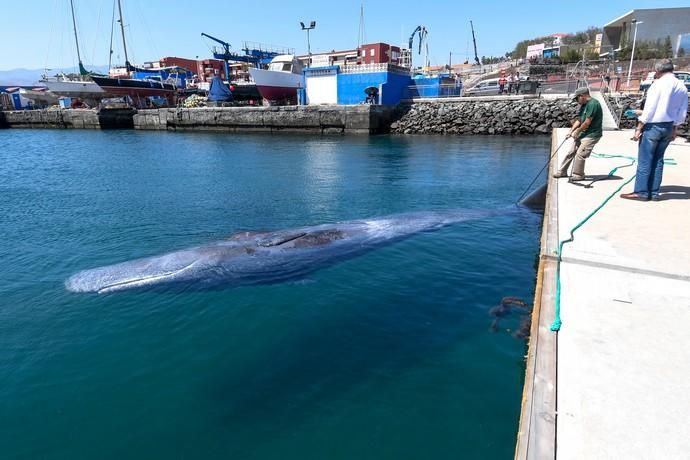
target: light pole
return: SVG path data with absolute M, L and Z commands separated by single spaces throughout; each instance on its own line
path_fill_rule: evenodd
M 311 64 L 311 60 L 310 41 L 310 37 L 309 32 L 316 27 L 316 21 L 311 21 L 309 26 L 308 27 L 302 22 L 300 22 L 300 23 L 302 30 L 307 30 L 308 44 L 309 64 Z
M 643 24 L 643 21 L 634 20 L 630 21 L 635 25 L 634 35 L 630 62 L 628 74 L 627 79 L 626 87 L 629 91 L 629 87 L 631 78 L 631 73 L 634 56 L 636 40 L 637 31 L 637 27 L 639 24 Z

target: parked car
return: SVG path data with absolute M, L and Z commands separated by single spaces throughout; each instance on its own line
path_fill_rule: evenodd
M 494 78 L 481 81 L 475 86 L 464 91 L 463 96 L 488 96 L 499 95 L 499 91 L 498 78 Z M 520 76 L 520 83 L 519 94 L 536 94 L 538 89 L 540 86 L 540 82 L 533 80 L 529 80 L 529 78 L 525 76 Z M 508 91 L 509 88 L 507 84 L 503 91 Z
M 676 71 L 674 73 L 677 78 L 684 83 L 688 91 L 690 91 L 690 72 Z M 642 81 L 640 85 L 640 91 L 645 92 L 649 89 L 654 80 L 655 72 L 650 72 L 645 80 Z
M 498 95 L 499 91 L 498 78 L 494 78 L 481 81 L 476 85 L 471 88 L 465 90 L 463 95 L 468 96 L 479 96 Z

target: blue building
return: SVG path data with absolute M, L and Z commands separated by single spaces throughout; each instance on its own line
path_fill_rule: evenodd
M 311 105 L 326 104 L 351 105 L 364 103 L 367 97 L 366 88 L 378 88 L 377 104 L 394 105 L 398 103 L 405 97 L 406 89 L 412 82 L 408 68 L 390 64 L 366 64 L 360 65 L 333 66 L 310 68 L 305 69 L 306 103 Z
M 306 91 L 300 103 L 312 105 L 330 104 L 347 105 L 367 103 L 367 92 L 376 94 L 373 103 L 385 105 L 396 105 L 402 100 L 422 98 L 457 97 L 461 95 L 462 83 L 460 79 L 452 77 L 448 73 L 431 76 L 417 75 L 412 77 L 408 68 L 389 64 L 366 64 L 362 65 L 336 65 L 304 69 Z

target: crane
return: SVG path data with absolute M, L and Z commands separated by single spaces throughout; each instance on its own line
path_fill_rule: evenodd
M 481 63 L 478 56 L 477 49 L 475 34 L 472 21 L 470 21 L 472 33 L 473 41 L 474 48 L 475 60 L 476 65 L 481 65 Z
M 214 53 L 214 58 L 218 58 L 223 59 L 224 63 L 225 74 L 225 78 L 230 79 L 230 75 L 228 62 L 231 58 L 233 53 L 230 52 L 231 45 L 228 43 L 210 35 L 202 32 L 201 35 L 210 39 L 220 44 L 223 48 L 223 53 Z
M 412 50 L 413 43 L 415 35 L 418 34 L 419 39 L 418 54 L 421 54 L 423 42 L 425 46 L 425 65 L 429 66 L 428 65 L 428 43 L 426 39 L 428 31 L 425 26 L 419 25 L 414 30 L 411 35 L 409 39 L 409 49 Z
M 245 54 L 241 54 L 230 51 L 231 45 L 224 41 L 210 35 L 202 32 L 201 35 L 210 39 L 218 43 L 222 46 L 222 52 L 213 52 L 214 58 L 224 60 L 225 66 L 226 78 L 230 79 L 229 68 L 228 61 L 250 63 L 257 67 L 268 64 L 275 56 L 282 54 L 294 54 L 294 50 L 290 49 L 279 49 L 257 43 L 251 43 L 245 42 L 243 50 Z

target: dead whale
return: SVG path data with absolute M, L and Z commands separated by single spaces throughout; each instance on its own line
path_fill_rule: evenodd
M 378 218 L 320 225 L 272 232 L 250 232 L 238 233 L 227 239 L 192 248 L 81 271 L 65 280 L 66 290 L 78 293 L 107 293 L 135 289 L 168 289 L 175 288 L 199 290 L 262 283 L 274 283 L 302 277 L 319 269 L 422 232 L 432 231 L 452 224 L 469 220 L 486 218 L 507 211 L 503 210 L 464 210 L 407 213 Z

